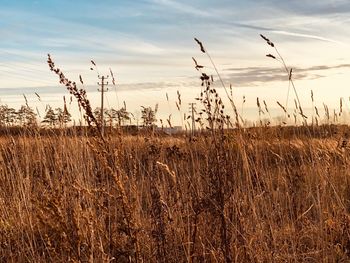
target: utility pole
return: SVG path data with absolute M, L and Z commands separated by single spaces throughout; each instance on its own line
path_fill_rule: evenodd
M 99 74 L 98 77 L 101 81 L 101 84 L 100 82 L 96 83 L 102 88 L 98 89 L 99 92 L 101 92 L 101 111 L 100 115 L 101 121 L 100 119 L 101 125 L 101 129 L 102 137 L 104 134 L 104 92 L 107 92 L 109 88 L 105 89 L 106 88 L 104 87 L 108 85 L 108 81 L 106 84 L 105 82 L 106 78 L 107 80 L 109 76 L 107 74 L 107 77 L 103 76 L 101 78 Z
M 195 131 L 195 121 L 194 114 L 196 110 L 195 108 L 196 104 L 197 103 L 189 103 L 190 108 L 189 109 L 191 115 L 192 121 L 192 136 L 194 135 Z

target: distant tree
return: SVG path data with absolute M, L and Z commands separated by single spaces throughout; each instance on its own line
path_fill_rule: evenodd
M 112 108 L 105 111 L 105 116 L 106 116 L 105 118 L 107 123 L 111 126 L 115 125 L 114 124 L 114 122 L 116 118 L 116 110 Z
M 11 126 L 15 124 L 16 124 L 17 120 L 17 113 L 15 109 L 11 108 L 10 108 L 6 105 L 1 105 L 0 108 L 0 122 L 1 126 Z
M 109 122 L 112 126 L 115 122 L 116 124 L 116 125 L 120 127 L 126 123 L 124 122 L 130 120 L 130 116 L 131 114 L 127 111 L 126 111 L 125 107 L 123 107 L 118 110 L 112 108 L 108 110 L 105 111 L 105 115 L 107 118 L 107 122 Z M 96 114 L 101 115 L 96 112 Z
M 17 123 L 16 119 L 17 121 L 17 113 L 15 109 L 13 108 L 8 108 L 6 116 L 6 119 L 7 125 L 12 126 L 16 124 Z
M 5 126 L 7 125 L 6 120 L 7 111 L 8 107 L 7 105 L 0 105 L 0 124 L 1 126 Z
M 94 115 L 97 121 L 101 124 L 101 109 L 100 107 L 96 107 L 93 112 Z
M 61 126 L 64 125 L 65 125 L 71 121 L 71 115 L 68 111 L 66 107 L 63 108 L 65 109 L 60 108 L 56 108 L 55 111 L 56 111 L 55 113 L 57 117 L 57 120 Z
M 37 124 L 36 114 L 33 109 L 26 105 L 22 105 L 20 109 L 17 112 L 17 119 L 19 123 L 20 126 L 36 126 Z
M 57 115 L 53 109 L 49 106 L 46 112 L 46 115 L 45 115 L 43 120 L 42 123 L 46 123 L 50 125 L 49 126 L 53 127 L 54 126 L 57 124 L 58 119 Z
M 141 118 L 143 121 L 143 125 L 146 127 L 150 127 L 156 124 L 156 120 L 157 122 L 156 115 L 158 108 L 158 104 L 156 104 L 155 109 L 152 109 L 152 107 L 148 107 L 140 106 L 142 107 L 141 114 Z
M 122 115 L 121 114 L 117 112 L 119 111 L 112 108 L 110 109 L 104 109 L 104 125 L 106 125 L 106 122 L 112 125 L 113 125 L 114 121 L 115 121 L 118 119 L 118 115 Z M 100 124 L 101 121 L 101 109 L 100 107 L 96 107 L 93 112 L 94 115 L 96 119 Z M 127 114 L 123 115 L 124 116 Z
M 118 126 L 124 125 L 126 120 L 127 121 L 130 120 L 130 113 L 125 109 L 127 108 L 123 107 L 118 110 L 117 109 L 115 115 L 117 122 Z
M 110 109 L 105 109 L 104 112 L 104 121 L 106 126 L 106 121 L 109 125 L 114 126 L 115 123 L 117 126 L 121 126 L 125 124 L 125 120 L 126 121 L 130 120 L 130 115 L 131 115 L 128 111 L 127 112 L 125 107 L 123 107 L 118 110 L 112 108 Z M 100 122 L 101 118 L 101 109 L 100 107 L 96 107 L 93 112 L 96 119 Z
M 25 107 L 27 107 L 22 105 L 20 109 L 17 112 L 17 116 L 16 116 L 20 126 L 24 125 L 25 119 L 26 110 Z

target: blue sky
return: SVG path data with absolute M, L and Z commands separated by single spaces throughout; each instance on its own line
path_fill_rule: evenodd
M 67 95 L 63 87 L 59 87 L 56 76 L 49 72 L 45 56 L 50 53 L 58 66 L 72 79 L 77 80 L 80 73 L 83 77 L 93 105 L 98 106 L 99 98 L 96 89 L 96 73 L 89 70 L 91 58 L 95 61 L 101 74 L 107 74 L 111 67 L 117 77 L 117 88 L 111 86 L 107 95 L 108 107 L 118 107 L 125 101 L 131 111 L 137 112 L 141 105 L 153 105 L 159 101 L 162 115 L 175 114 L 176 90 L 183 94 L 184 103 L 191 102 L 200 91 L 200 83 L 191 58 L 193 55 L 201 64 L 208 65 L 207 73 L 213 73 L 207 58 L 201 54 L 192 37 L 197 37 L 203 42 L 215 61 L 227 85 L 232 83 L 238 103 L 246 95 L 248 106 L 254 106 L 257 96 L 274 105 L 277 100 L 285 100 L 288 84 L 279 65 L 264 56 L 271 51 L 258 34 L 263 33 L 275 42 L 289 65 L 295 69 L 296 85 L 306 103 L 309 103 L 309 95 L 312 88 L 319 103 L 325 102 L 336 107 L 340 97 L 349 98 L 348 88 L 350 77 L 350 2 L 342 0 L 321 0 L 317 1 L 237 0 L 198 1 L 170 0 L 119 1 L 105 0 L 98 1 L 80 0 L 70 1 L 64 0 L 12 1 L 0 0 L 0 33 L 2 37 L 0 44 L 0 101 L 15 107 L 23 102 L 24 93 L 32 105 L 43 111 L 44 104 L 62 105 L 62 95 Z M 38 102 L 34 92 L 41 94 L 43 102 Z M 165 102 L 166 92 L 171 102 Z

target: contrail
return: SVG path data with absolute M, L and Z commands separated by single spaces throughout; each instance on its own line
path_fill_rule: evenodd
M 277 30 L 271 27 L 267 27 L 254 25 L 250 24 L 244 23 L 231 22 L 230 25 L 237 27 L 260 31 L 265 31 L 269 33 L 273 33 L 283 35 L 293 36 L 303 38 L 313 39 L 321 41 L 333 43 L 342 45 L 346 45 L 345 43 L 332 39 L 310 34 L 306 34 L 291 32 L 281 30 Z M 224 21 L 222 20 L 222 22 L 226 22 Z
M 284 35 L 300 37 L 305 38 L 318 40 L 328 42 L 344 45 L 344 43 L 339 41 L 323 37 L 315 35 L 307 34 L 297 33 L 284 31 L 278 30 L 272 30 L 269 32 L 274 33 Z

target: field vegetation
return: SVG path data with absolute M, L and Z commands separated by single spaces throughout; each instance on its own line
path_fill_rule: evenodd
M 145 115 L 143 131 L 138 131 L 133 134 L 121 128 L 121 119 L 126 119 L 125 108 L 115 128 L 101 130 L 102 123 L 92 109 L 84 89 L 68 79 L 49 56 L 48 63 L 51 69 L 80 105 L 88 127 L 68 127 L 64 125 L 69 116 L 64 109 L 60 111 L 62 126 L 49 125 L 45 130 L 37 126 L 9 127 L 2 130 L 0 144 L 0 262 L 350 262 L 350 170 L 349 127 L 344 125 L 318 124 L 318 110 L 309 123 L 297 97 L 294 113 L 301 121 L 299 126 L 288 126 L 282 123 L 278 127 L 262 122 L 251 128 L 244 127 L 229 88 L 222 86 L 230 104 L 225 107 L 219 94 L 212 84 L 214 78 L 203 72 L 204 68 L 194 58 L 195 66 L 200 74 L 202 89 L 198 100 L 204 110 L 194 119 L 202 129 L 191 133 L 171 135 L 154 130 L 155 109 L 144 107 Z M 292 73 L 279 54 L 268 57 L 282 61 L 289 79 L 292 83 Z M 269 109 L 257 99 L 258 114 Z M 234 113 L 232 117 L 226 114 L 227 107 L 231 107 Z M 196 40 L 202 52 L 208 54 L 201 42 Z M 270 46 L 276 48 L 268 38 L 262 37 Z M 287 107 L 279 103 L 288 118 Z M 331 118 L 325 110 L 325 120 Z M 296 96 L 298 90 L 291 84 Z

